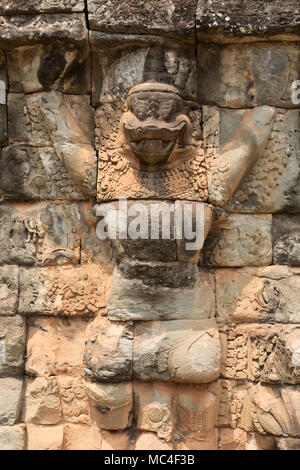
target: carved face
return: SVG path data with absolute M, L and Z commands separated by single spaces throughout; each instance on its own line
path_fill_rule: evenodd
M 188 118 L 183 112 L 184 107 L 183 101 L 176 93 L 172 92 L 147 90 L 143 91 L 137 91 L 130 95 L 128 100 L 129 110 L 128 116 L 124 121 L 124 130 L 127 143 L 136 157 L 137 157 L 146 165 L 153 166 L 167 161 L 174 149 L 176 144 L 182 147 L 185 143 L 188 124 Z

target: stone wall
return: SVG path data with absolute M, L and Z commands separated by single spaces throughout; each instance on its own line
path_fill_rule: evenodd
M 135 0 L 0 0 L 0 216 L 0 449 L 162 449 L 283 450 L 300 448 L 300 335 L 300 107 L 292 98 L 292 83 L 300 78 L 300 12 L 298 0 L 275 0 L 263 3 L 240 0 L 154 0 L 150 2 Z M 135 302 L 136 283 L 126 281 L 114 271 L 114 246 L 97 238 L 94 205 L 114 185 L 108 178 L 107 161 L 117 164 L 111 156 L 130 87 L 151 80 L 164 83 L 167 78 L 192 105 L 193 136 L 201 152 L 201 175 L 194 180 L 196 197 L 217 207 L 210 232 L 190 271 L 178 263 L 180 249 L 172 242 L 146 248 L 136 245 L 124 247 L 136 260 L 155 261 L 163 279 L 171 275 L 173 283 L 161 280 L 150 315 L 122 315 L 118 310 L 119 300 L 142 310 Z M 193 331 L 200 332 L 215 317 L 221 346 L 221 377 L 208 383 L 173 383 L 166 372 L 148 370 L 142 355 L 150 337 L 157 338 L 169 331 L 185 334 L 194 320 Z M 235 142 L 235 130 L 251 110 L 267 105 L 275 117 L 260 155 L 228 197 L 223 197 L 221 174 L 227 171 L 221 155 L 228 142 Z M 181 304 L 182 293 L 189 285 L 190 276 L 195 277 L 198 286 L 187 303 Z M 167 322 L 153 316 L 153 310 L 171 312 Z M 185 199 L 185 194 L 172 199 Z

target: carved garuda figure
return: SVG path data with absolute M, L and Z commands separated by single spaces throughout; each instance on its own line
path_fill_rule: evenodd
M 122 197 L 137 199 L 159 199 L 200 201 L 222 206 L 227 202 L 254 164 L 264 148 L 273 124 L 275 113 L 274 108 L 263 106 L 247 110 L 238 125 L 230 141 L 221 147 L 218 155 L 211 155 L 211 150 L 205 142 L 193 139 L 192 128 L 193 111 L 196 107 L 195 103 L 183 99 L 178 89 L 172 85 L 155 82 L 146 82 L 132 87 L 128 94 L 127 109 L 121 117 L 118 136 L 113 145 L 104 146 L 99 153 L 98 202 L 112 200 Z M 208 151 L 205 156 L 204 146 Z
M 202 147 L 192 139 L 192 126 L 189 116 L 192 108 L 196 105 L 183 99 L 178 89 L 171 85 L 154 82 L 147 82 L 135 86 L 128 92 L 127 109 L 120 120 L 119 135 L 115 144 L 115 149 L 104 149 L 99 156 L 98 201 L 116 199 L 120 197 L 136 198 L 185 199 L 201 201 L 207 199 L 207 185 L 204 162 L 204 155 Z

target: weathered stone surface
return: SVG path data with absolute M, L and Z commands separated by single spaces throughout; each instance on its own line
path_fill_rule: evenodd
M 249 383 L 236 380 L 224 380 L 220 380 L 221 389 L 220 394 L 220 399 L 218 411 L 217 427 L 226 427 L 237 428 L 241 427 L 247 431 L 251 430 L 251 424 L 248 423 L 251 421 L 251 416 L 249 402 L 249 393 L 248 391 L 251 386 Z
M 86 198 L 80 186 L 75 183 L 56 150 L 52 147 L 33 147 L 22 145 L 15 145 L 4 148 L 1 153 L 1 166 L 0 193 L 4 199 L 45 200 L 81 200 Z M 76 155 L 80 160 L 80 156 L 84 158 L 90 156 L 93 160 L 94 156 L 87 147 L 78 145 L 66 144 L 64 147 L 64 155 Z
M 6 59 L 4 54 L 0 49 L 0 146 L 6 145 L 7 141 L 7 108 L 6 104 L 7 78 L 7 72 Z
M 276 439 L 278 450 L 300 450 L 300 439 L 294 438 L 290 438 L 282 437 Z
M 27 379 L 26 391 L 23 409 L 23 418 L 25 422 L 29 422 L 37 424 L 48 425 L 58 424 L 63 420 L 65 422 L 90 424 L 88 401 L 84 386 L 80 378 L 65 376 L 56 377 L 38 377 L 34 379 Z
M 108 276 L 101 266 L 94 264 L 87 264 L 82 266 L 74 267 L 25 269 L 21 268 L 20 275 L 20 293 L 19 312 L 23 314 L 57 315 L 69 317 L 76 316 L 84 316 L 96 314 L 105 307 L 108 287 Z
M 196 438 L 183 437 L 177 444 L 176 449 L 185 451 L 192 450 L 202 450 L 206 451 L 213 450 L 218 450 L 218 434 L 216 430 L 212 431 L 204 437 Z
M 298 107 L 292 101 L 292 94 L 291 87 L 293 82 L 299 78 L 299 57 L 300 51 L 298 43 L 257 43 L 253 44 L 215 45 L 198 44 L 198 86 L 200 103 L 232 108 L 243 108 L 261 105 L 268 105 L 285 108 Z
M 58 386 L 56 378 L 40 377 L 33 379 L 26 379 L 26 388 L 24 400 L 23 413 L 24 421 L 37 424 L 50 425 L 56 424 L 60 422 L 62 417 L 62 412 Z
M 66 376 L 58 376 L 57 380 L 58 384 L 59 391 L 62 409 L 62 415 L 65 422 L 73 423 L 77 423 L 90 424 L 90 412 L 89 405 L 84 382 L 82 378 Z
M 288 436 L 300 437 L 300 414 L 299 399 L 300 387 L 285 386 L 278 389 L 268 386 L 263 386 L 259 384 L 252 388 L 250 392 L 251 408 L 250 412 L 253 422 L 253 426 L 256 431 L 263 434 L 270 434 L 278 436 Z
M 174 400 L 173 396 L 175 392 L 174 387 L 172 384 L 158 382 L 150 383 L 134 382 L 134 391 L 136 402 L 134 410 L 137 418 L 137 428 L 142 431 L 148 431 L 156 433 L 157 437 L 167 442 L 172 440 L 175 428 L 174 403 L 173 405 Z
M 138 322 L 135 328 L 133 371 L 135 378 L 145 381 L 154 380 L 188 383 L 205 383 L 210 382 L 218 378 L 220 370 L 220 361 L 219 338 L 217 329 L 214 320 L 174 320 L 170 321 Z
M 208 385 L 201 385 L 171 384 L 158 382 L 152 383 L 144 383 L 134 382 L 134 391 L 137 402 L 135 411 L 137 415 L 137 426 L 139 430 L 155 432 L 159 438 L 168 442 L 172 441 L 175 433 L 176 437 L 182 439 L 183 437 L 201 441 L 213 432 L 216 422 L 217 413 L 219 398 L 219 384 L 215 382 Z
M 93 53 L 92 88 L 92 101 L 94 106 L 106 103 L 113 103 L 120 99 L 119 107 L 120 111 L 127 93 L 132 86 L 153 79 L 176 86 L 186 98 L 195 100 L 197 83 L 196 76 L 196 65 L 193 48 L 186 46 L 181 42 L 170 41 L 159 37 L 132 35 L 108 35 L 91 31 L 91 42 Z M 103 111 L 109 112 L 108 106 Z
M 87 325 L 85 321 L 80 319 L 74 320 L 50 318 L 41 318 L 37 317 L 28 322 L 27 356 L 26 369 L 27 374 L 31 376 L 36 376 L 64 374 L 75 376 L 82 373 L 83 366 L 82 359 L 84 348 L 85 329 Z
M 113 275 L 112 284 L 108 300 L 108 319 L 113 320 L 159 320 L 200 319 L 209 318 L 214 316 L 215 301 L 213 289 L 214 285 L 212 273 L 204 270 L 200 270 L 194 265 L 170 263 L 166 266 L 168 271 L 164 277 L 159 274 L 163 266 L 153 264 L 152 269 L 155 277 L 145 276 L 141 279 L 125 276 L 116 267 Z M 142 272 L 144 266 L 139 266 Z
M 102 445 L 101 450 L 128 450 L 130 447 L 130 439 L 129 435 L 124 432 L 118 432 L 116 431 L 112 432 L 106 431 L 102 431 L 101 436 L 102 434 Z
M 220 429 L 219 442 L 220 450 L 224 451 L 225 450 L 246 450 L 247 436 L 246 431 L 239 429 L 231 429 L 226 428 Z M 259 449 L 254 449 L 257 450 Z
M 247 268 L 235 270 L 231 269 L 218 269 L 215 271 L 216 281 L 216 301 L 217 317 L 220 322 L 265 322 L 300 323 L 300 313 L 299 309 L 300 295 L 300 268 L 291 269 L 284 266 L 270 266 L 265 268 Z
M 16 313 L 18 302 L 18 298 L 19 278 L 18 280 L 19 272 L 19 268 L 16 266 L 4 266 L 0 268 L 0 315 L 12 315 Z
M 58 92 L 51 91 L 27 95 L 16 93 L 9 94 L 8 100 L 9 114 L 8 121 L 10 141 L 11 145 L 3 150 L 1 186 L 4 197 L 31 199 L 83 199 L 95 195 L 96 173 L 96 155 L 92 146 L 93 138 L 93 109 L 89 106 L 89 96 L 64 95 Z
M 159 262 L 169 263 L 170 268 L 172 266 L 171 262 L 198 263 L 199 255 L 206 237 L 209 232 L 213 218 L 213 209 L 211 205 L 190 201 L 177 201 L 173 202 L 150 200 L 128 201 L 120 200 L 116 202 L 105 203 L 95 206 L 96 215 L 103 218 L 98 222 L 96 232 L 100 240 L 110 238 L 114 256 L 117 263 L 127 258 L 131 260 L 157 262 L 157 273 L 159 273 Z M 161 269 L 165 270 L 162 264 Z M 191 265 L 189 269 L 193 269 Z
M 130 380 L 132 375 L 133 328 L 132 322 L 123 323 L 117 322 L 110 322 L 104 319 L 97 319 L 90 325 L 86 335 L 87 339 L 84 355 L 84 362 L 86 367 L 85 372 L 86 376 L 93 378 L 101 382 L 121 382 Z
M 97 197 L 99 202 L 116 200 L 120 198 L 174 201 L 179 200 L 205 202 L 208 198 L 205 158 L 201 137 L 200 114 L 193 102 L 184 100 L 178 88 L 168 84 L 153 81 L 149 81 L 132 87 L 127 96 L 126 109 L 120 118 L 120 112 L 116 113 L 116 107 L 107 106 L 102 108 L 96 121 L 99 126 L 96 133 L 98 141 L 102 140 L 104 145 L 99 149 Z M 102 124 L 98 117 L 108 112 L 108 126 Z M 104 127 L 104 138 L 100 133 Z M 110 128 L 112 133 L 107 133 Z
M 79 13 L 75 13 L 70 15 L 64 14 L 23 15 L 15 16 L 0 16 L 0 33 L 1 31 L 0 47 L 6 49 L 10 49 L 15 47 L 54 40 L 68 41 L 76 43 L 87 43 L 87 32 L 84 14 Z
M 0 450 L 25 450 L 25 429 L 24 425 L 16 425 L 14 426 L 0 426 Z
M 64 424 L 64 437 L 63 450 L 101 450 L 102 437 L 97 427 L 95 426 L 90 426 L 82 424 Z M 118 449 L 118 447 L 115 448 Z
M 89 97 L 85 95 L 81 96 L 65 95 L 59 92 L 52 91 L 33 94 L 11 93 L 8 94 L 9 122 L 9 128 L 10 144 L 19 143 L 27 143 L 32 146 L 37 147 L 46 147 L 61 143 L 80 144 L 91 144 L 93 141 L 93 129 L 91 129 L 93 121 L 93 110 L 89 105 Z
M 6 145 L 7 141 L 7 107 L 4 103 L 2 105 L 0 101 L 0 116 L 1 120 L 0 127 L 0 144 L 1 146 Z M 3 92 L 0 88 L 0 94 L 1 100 L 3 100 Z M 0 86 L 1 88 L 1 80 L 0 82 Z M 6 100 L 6 97 L 4 94 L 5 98 Z M 4 93 L 5 94 L 5 90 Z
M 41 0 L 38 4 L 33 0 L 1 0 L 0 5 L 0 14 L 7 15 L 13 15 L 27 13 L 46 13 L 65 12 L 63 13 L 72 12 L 79 12 L 84 11 L 84 0 Z
M 162 3 L 156 0 L 150 4 L 141 1 L 129 0 L 121 4 L 116 0 L 110 1 L 88 0 L 88 16 L 91 29 L 109 32 L 119 33 L 160 34 L 160 35 L 183 36 L 185 40 L 189 38 L 193 40 L 195 26 L 196 0 L 189 0 L 182 2 L 179 0 L 167 0 Z
M 232 42 L 265 40 L 297 40 L 299 37 L 300 13 L 299 4 L 297 0 L 276 0 L 268 3 L 248 2 L 245 0 L 230 0 L 225 3 L 220 0 L 212 0 L 208 2 L 204 0 L 200 0 L 197 5 L 196 26 L 198 39 L 202 42 Z
M 0 425 L 7 425 L 11 426 L 15 424 L 18 420 L 20 412 L 22 400 L 22 394 L 23 382 L 21 379 L 13 378 L 2 378 L 0 381 Z
M 222 357 L 222 362 L 221 375 L 227 378 L 236 379 L 248 379 L 254 381 L 262 381 L 266 383 L 299 383 L 299 330 L 296 326 L 264 325 L 253 324 L 249 325 L 239 325 L 236 327 L 228 329 L 227 334 L 221 333 Z
M 169 443 L 159 439 L 155 433 L 147 432 L 142 432 L 137 438 L 134 450 L 145 450 L 149 451 L 154 450 L 168 450 L 168 451 L 173 449 L 172 443 Z
M 0 99 L 0 395 L 0 448 L 36 449 L 87 450 L 155 449 L 183 451 L 206 450 L 281 450 L 299 448 L 300 430 L 299 401 L 300 352 L 299 347 L 300 214 L 299 155 L 299 6 L 295 1 L 245 5 L 245 0 L 198 0 L 151 2 L 104 0 L 42 0 L 38 3 L 31 0 L 0 0 Z M 164 203 L 169 222 L 158 216 L 158 229 L 150 241 L 142 232 L 152 203 Z M 105 238 L 108 222 L 112 222 L 117 203 L 119 226 L 114 239 Z M 189 204 L 193 211 L 184 227 L 178 213 Z M 126 215 L 117 202 L 122 195 L 129 201 Z M 20 421 L 28 425 L 28 439 L 23 426 L 15 424 Z M 141 204 L 148 209 L 139 219 Z M 108 215 L 96 212 L 110 206 Z M 25 345 L 25 321 L 29 338 Z M 22 389 L 25 359 L 26 379 Z
M 272 238 L 271 234 L 272 222 L 272 215 L 234 214 L 224 214 L 216 223 L 212 229 L 206 240 L 202 251 L 203 255 L 203 264 L 210 266 L 262 266 L 272 263 Z
M 0 210 L 2 225 L 0 232 L 0 240 L 1 248 L 0 263 L 28 265 L 49 265 L 74 264 L 78 263 L 80 256 L 80 214 L 78 206 L 74 204 L 67 204 L 43 203 L 34 205 L 21 203 L 19 204 L 2 204 Z
M 26 46 L 13 49 L 7 52 L 7 60 L 9 87 L 10 93 L 30 93 L 52 89 L 59 90 L 66 93 L 77 94 L 89 93 L 91 85 L 90 66 L 90 59 L 89 50 L 85 47 L 79 48 L 72 44 L 66 44 L 62 42 L 43 45 Z
M 108 239 L 104 240 L 100 240 L 96 232 L 97 224 L 98 220 L 95 216 L 95 212 L 92 201 L 80 202 L 80 211 L 82 223 L 81 228 L 81 264 L 96 263 L 102 266 L 110 276 L 113 270 L 112 261 L 112 252 L 111 241 Z
M 243 181 L 232 196 L 228 204 L 230 211 L 247 212 L 273 212 L 286 210 L 291 211 L 297 211 L 299 207 L 299 187 L 298 182 L 300 168 L 299 163 L 299 110 L 290 110 L 278 109 L 267 142 L 264 143 L 264 147 L 254 166 L 245 177 Z M 245 110 L 239 110 L 227 109 L 204 106 L 203 111 L 203 126 L 204 142 L 206 149 L 206 160 L 213 169 L 214 164 L 219 172 L 219 178 L 224 179 L 222 174 L 228 170 L 224 162 L 223 152 L 234 138 L 235 132 L 246 112 Z M 218 195 L 221 185 L 216 171 L 210 189 L 210 197 Z M 242 142 L 238 142 L 239 147 Z
M 0 377 L 21 375 L 24 369 L 25 332 L 25 323 L 23 318 L 18 315 L 12 316 L 14 317 L 1 316 L 0 323 Z
M 62 450 L 63 446 L 63 424 L 51 426 L 43 426 L 32 424 L 27 424 L 27 450 Z
M 114 430 L 121 430 L 130 426 L 131 425 L 132 411 L 132 403 L 133 399 L 132 394 L 132 384 L 130 383 L 107 384 L 99 383 L 92 383 L 86 382 L 86 389 L 89 399 L 91 407 L 91 420 L 99 429 Z
M 293 266 L 300 266 L 300 215 L 285 215 L 274 215 L 272 220 L 273 222 L 272 227 L 273 249 L 273 262 L 276 264 L 287 264 Z

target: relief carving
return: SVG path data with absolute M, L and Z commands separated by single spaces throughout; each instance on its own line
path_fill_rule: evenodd
M 194 103 L 185 101 L 176 87 L 156 82 L 151 82 L 133 86 L 129 92 L 127 100 L 127 108 L 121 118 L 118 138 L 114 137 L 111 142 L 100 149 L 98 167 L 98 201 L 116 199 L 122 196 L 137 199 L 147 198 L 170 199 L 182 199 L 203 201 L 207 199 L 207 187 L 204 157 L 204 153 L 201 143 L 194 140 L 192 134 L 193 127 L 189 116 L 196 107 Z M 105 116 L 108 107 L 101 109 Z M 114 131 L 116 127 L 113 122 L 112 127 Z

